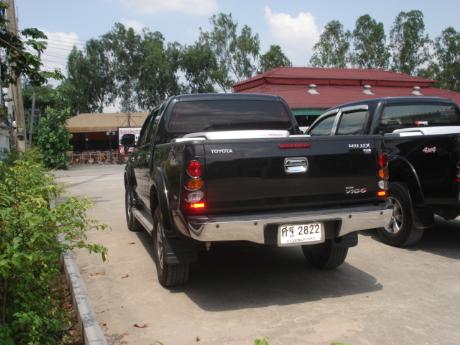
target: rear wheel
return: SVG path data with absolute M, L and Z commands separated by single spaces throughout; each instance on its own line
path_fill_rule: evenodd
M 409 192 L 405 184 L 396 182 L 389 185 L 389 200 L 392 206 L 392 216 L 388 224 L 383 228 L 378 229 L 379 236 L 384 243 L 399 247 L 405 247 L 416 244 L 421 238 L 423 234 L 423 229 L 419 229 L 414 226 L 412 211 L 412 205 Z
M 144 230 L 142 226 L 133 215 L 133 210 L 135 209 L 134 202 L 133 192 L 129 190 L 129 186 L 126 186 L 125 191 L 125 212 L 127 224 L 127 226 L 130 231 L 137 232 Z
M 326 242 L 320 244 L 312 245 L 306 245 L 302 246 L 302 250 L 305 257 L 308 262 L 312 265 L 317 268 L 324 269 L 332 269 L 336 268 L 341 265 L 345 261 L 348 251 L 348 247 L 340 247 L 334 244 L 332 240 L 326 240 Z
M 189 279 L 190 267 L 190 263 L 185 263 L 171 264 L 166 261 L 166 243 L 167 239 L 164 234 L 164 227 L 161 212 L 158 207 L 154 213 L 154 227 L 153 238 L 155 254 L 155 261 L 157 270 L 157 274 L 160 284 L 166 287 L 172 287 L 186 283 Z

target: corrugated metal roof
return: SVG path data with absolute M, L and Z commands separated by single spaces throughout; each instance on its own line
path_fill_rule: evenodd
M 69 119 L 66 123 L 66 127 L 70 132 L 74 133 L 103 132 L 111 130 L 116 130 L 122 127 L 141 127 L 143 124 L 148 114 L 147 112 L 134 112 L 130 114 L 129 122 L 127 113 L 86 113 L 80 114 Z M 130 121 L 130 126 L 127 125 Z
M 329 108 L 338 104 L 347 102 L 381 97 L 404 96 L 413 96 L 411 87 L 384 87 L 380 86 L 372 87 L 372 95 L 363 94 L 363 87 L 359 86 L 332 86 L 328 85 L 316 87 L 319 94 L 315 95 L 310 94 L 307 87 L 300 85 L 284 85 L 264 84 L 242 91 L 245 93 L 266 93 L 280 96 L 285 99 L 289 106 L 294 109 L 309 108 Z M 423 96 L 433 96 L 449 98 L 460 104 L 460 93 L 431 87 L 423 87 L 419 90 Z
M 253 77 L 238 83 L 233 86 L 235 91 L 239 92 L 263 83 L 284 84 L 300 84 L 307 85 L 311 83 L 331 85 L 360 85 L 369 84 L 374 85 L 383 84 L 396 86 L 395 83 L 407 83 L 412 85 L 427 86 L 433 85 L 434 81 L 429 79 L 411 76 L 407 74 L 379 69 L 334 68 L 293 67 L 279 67 Z

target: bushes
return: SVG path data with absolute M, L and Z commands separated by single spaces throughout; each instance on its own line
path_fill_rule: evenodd
M 87 243 L 85 234 L 88 229 L 103 227 L 86 218 L 84 214 L 90 204 L 86 200 L 71 198 L 59 203 L 53 208 L 49 208 L 49 201 L 60 197 L 62 190 L 56 185 L 41 163 L 37 152 L 30 152 L 24 155 L 11 157 L 10 162 L 4 163 L 0 162 L 0 344 L 59 344 L 65 330 L 69 325 L 69 321 L 62 308 L 60 294 L 62 290 L 60 282 L 61 270 L 60 257 L 63 251 L 77 247 L 86 248 L 92 252 L 100 253 L 105 260 L 106 249 L 101 246 Z M 61 244 L 56 237 L 62 232 L 68 244 Z
M 46 166 L 52 168 L 67 168 L 68 163 L 68 159 L 65 152 L 71 150 L 72 147 L 70 143 L 71 135 L 65 127 L 65 121 L 70 117 L 68 109 L 62 109 L 60 110 L 49 107 L 46 110 L 45 115 L 40 120 L 38 127 L 37 144 L 43 154 L 43 161 Z

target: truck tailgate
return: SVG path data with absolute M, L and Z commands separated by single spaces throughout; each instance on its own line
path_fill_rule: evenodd
M 316 137 L 305 137 L 236 140 L 221 140 L 205 141 L 204 146 L 206 166 L 205 175 L 207 211 L 211 213 L 221 213 L 268 210 L 317 208 L 325 206 L 331 207 L 380 201 L 377 196 L 378 186 L 378 157 L 381 147 L 381 140 L 378 136 Z

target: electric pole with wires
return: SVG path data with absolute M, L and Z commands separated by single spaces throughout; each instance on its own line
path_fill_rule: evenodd
M 10 84 L 9 91 L 9 97 L 12 101 L 9 102 L 9 113 L 12 114 L 16 124 L 15 136 L 16 138 L 16 150 L 23 152 L 26 150 L 26 138 L 27 140 L 26 131 L 22 91 L 22 85 L 20 75 L 16 79 L 15 83 Z M 17 20 L 15 10 L 15 5 L 14 0 L 8 0 L 7 17 L 7 26 L 8 30 L 15 35 L 17 35 Z

